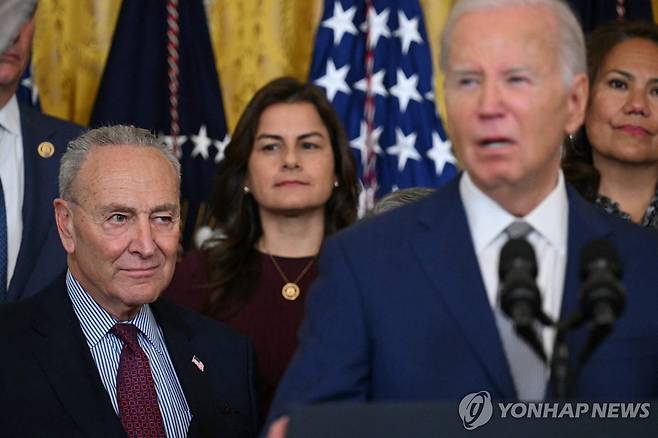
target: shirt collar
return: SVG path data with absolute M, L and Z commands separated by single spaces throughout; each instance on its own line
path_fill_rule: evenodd
M 516 217 L 508 212 L 492 199 L 485 194 L 475 185 L 467 172 L 464 173 L 460 181 L 459 187 L 475 249 L 477 255 L 495 240 L 513 221 L 521 219 L 527 222 L 545 239 L 559 251 L 566 252 L 566 236 L 568 221 L 568 202 L 563 173 L 560 170 L 556 186 L 542 202 L 527 215 L 521 218 Z
M 90 348 L 95 347 L 118 321 L 101 306 L 93 300 L 76 279 L 70 271 L 67 271 L 66 282 L 69 295 L 72 302 L 74 311 L 80 322 L 81 327 Z M 134 324 L 145 336 L 152 345 L 161 353 L 164 351 L 162 338 L 155 318 L 149 305 L 143 305 L 133 319 L 129 321 L 119 321 Z
M 15 94 L 7 103 L 4 107 L 0 109 L 0 125 L 5 129 L 15 135 L 20 136 L 21 131 L 20 122 L 20 114 L 17 99 Z
M 557 185 L 549 195 L 532 211 L 524 218 L 536 230 L 554 247 L 562 253 L 566 253 L 567 241 L 568 219 L 568 211 L 569 207 L 564 177 L 560 170 Z

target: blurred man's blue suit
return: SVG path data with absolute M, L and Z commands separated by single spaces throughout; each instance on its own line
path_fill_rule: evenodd
M 516 392 L 480 272 L 456 179 L 428 198 L 357 225 L 326 241 L 320 260 L 320 276 L 309 292 L 306 319 L 300 333 L 300 346 L 280 386 L 270 414 L 270 421 L 284 413 L 294 404 L 336 400 L 458 400 L 468 393 L 487 389 L 495 399 L 515 399 Z M 568 259 L 562 308 L 562 319 L 578 307 L 580 250 L 588 241 L 601 237 L 609 239 L 618 249 L 625 265 L 624 281 L 627 287 L 627 306 L 609 338 L 603 343 L 583 369 L 573 393 L 576 398 L 655 399 L 658 393 L 658 236 L 639 227 L 614 218 L 584 201 L 569 187 Z M 584 328 L 567 337 L 573 358 L 581 350 L 587 335 Z

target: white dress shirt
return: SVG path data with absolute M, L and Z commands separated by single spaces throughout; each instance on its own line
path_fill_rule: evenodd
M 482 277 L 492 310 L 498 307 L 498 292 L 499 280 L 498 276 L 499 256 L 502 247 L 508 238 L 504 230 L 515 220 L 524 220 L 534 228 L 527 238 L 534 248 L 537 260 L 538 269 L 537 284 L 541 294 L 543 311 L 553 320 L 558 320 L 562 301 L 566 268 L 568 229 L 568 200 L 563 175 L 560 170 L 557 183 L 552 192 L 529 214 L 520 218 L 511 214 L 477 188 L 466 171 L 462 176 L 459 188 Z M 541 331 L 545 351 L 550 359 L 552 353 L 555 331 L 551 328 Z
M 166 346 L 162 331 L 148 305 L 143 305 L 135 317 L 130 322 L 138 328 L 138 341 L 148 358 L 157 394 L 160 411 L 163 418 L 166 436 L 170 438 L 186 437 L 192 416 L 182 388 Z M 66 277 L 67 289 L 75 312 L 100 375 L 101 380 L 109 396 L 115 412 L 119 415 L 116 387 L 117 374 L 123 342 L 109 330 L 118 322 L 104 309 L 91 298 L 69 271 Z
M 22 212 L 24 192 L 24 162 L 21 127 L 20 114 L 16 96 L 13 96 L 5 106 L 0 109 L 0 177 L 3 186 L 7 223 L 7 285 L 7 289 L 14 272 L 20 248 L 23 228 Z

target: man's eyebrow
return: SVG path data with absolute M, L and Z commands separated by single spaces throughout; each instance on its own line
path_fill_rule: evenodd
M 476 68 L 462 67 L 457 67 L 449 70 L 450 74 L 461 75 L 480 75 L 482 74 L 481 70 Z
M 503 72 L 508 75 L 510 74 L 527 73 L 531 71 L 531 69 L 527 66 L 518 66 L 507 69 Z
M 107 213 L 115 211 L 118 212 L 123 212 L 133 214 L 137 214 L 138 212 L 137 208 L 132 207 L 119 203 L 111 203 L 103 206 L 99 209 L 102 213 Z M 149 213 L 154 213 L 159 212 L 170 211 L 178 214 L 179 209 L 178 205 L 174 203 L 164 203 L 156 206 L 149 210 Z
M 483 74 L 482 70 L 478 68 L 464 67 L 456 67 L 452 69 L 451 68 L 450 73 L 458 75 L 475 75 L 479 76 Z M 512 74 L 531 71 L 531 68 L 528 66 L 522 65 L 508 68 L 503 71 L 504 74 Z
M 151 213 L 164 212 L 166 211 L 175 213 L 176 215 L 179 211 L 179 207 L 177 204 L 173 203 L 166 203 L 154 207 L 151 211 Z
M 138 211 L 136 209 L 123 204 L 117 203 L 111 203 L 101 206 L 98 210 L 102 213 L 107 213 L 115 211 L 124 212 L 134 214 Z

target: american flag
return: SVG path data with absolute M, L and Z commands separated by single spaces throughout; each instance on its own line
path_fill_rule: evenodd
M 374 199 L 396 189 L 416 186 L 435 187 L 447 181 L 457 173 L 456 162 L 437 113 L 434 96 L 431 56 L 421 9 L 418 0 L 325 0 L 323 15 L 316 36 L 316 43 L 311 70 L 311 80 L 323 88 L 342 120 L 355 155 L 363 185 L 362 208 L 371 208 Z
M 123 2 L 106 67 L 93 110 L 91 126 L 118 123 L 129 123 L 160 133 L 179 155 L 182 170 L 181 193 L 183 200 L 183 216 L 185 220 L 183 239 L 184 246 L 189 247 L 194 231 L 207 215 L 207 205 L 217 164 L 224 158 L 224 151 L 229 141 L 223 109 L 219 80 L 216 70 L 207 24 L 205 8 L 202 0 L 170 0 L 164 1 L 133 0 Z

